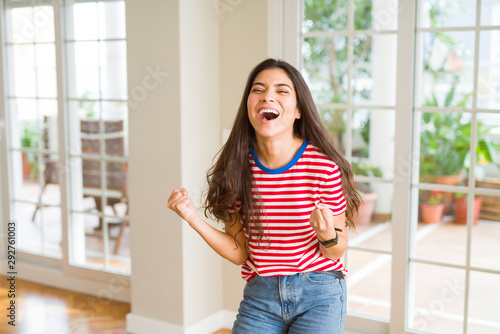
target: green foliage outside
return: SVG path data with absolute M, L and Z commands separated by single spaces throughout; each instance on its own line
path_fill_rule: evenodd
M 23 121 L 21 124 L 21 148 L 32 148 L 34 149 L 38 148 L 38 144 L 40 139 L 39 130 L 38 126 L 36 122 Z M 38 173 L 38 161 L 36 158 L 36 153 L 32 152 L 25 152 L 26 157 L 28 162 L 34 166 L 30 174 L 30 178 L 35 178 Z
M 348 68 L 348 52 L 346 35 L 335 37 L 317 37 L 305 38 L 302 51 L 305 71 L 311 82 L 310 86 L 316 103 L 323 104 L 343 103 L 347 102 Z M 303 32 L 330 31 L 344 31 L 348 29 L 348 0 L 304 0 L 304 19 L 302 27 Z M 353 40 L 353 55 L 352 59 L 355 79 L 371 78 L 370 69 L 362 65 L 371 61 L 371 47 L 372 41 L 371 37 L 358 35 Z M 323 121 L 340 151 L 345 152 L 344 144 L 342 140 L 342 135 L 345 131 L 344 110 L 336 109 L 319 110 Z M 370 0 L 355 0 L 354 30 L 361 30 L 371 29 L 372 24 L 372 6 Z M 357 95 L 366 100 L 370 98 L 369 90 L 356 91 L 356 86 L 352 83 L 353 95 Z
M 311 91 L 317 104 L 327 104 L 346 103 L 348 83 L 352 88 L 353 97 L 366 101 L 371 99 L 370 90 L 357 91 L 356 79 L 371 78 L 370 64 L 371 60 L 372 38 L 368 36 L 355 35 L 353 42 L 352 59 L 353 71 L 350 84 L 348 76 L 348 41 L 346 36 L 324 37 L 305 37 L 302 47 L 304 74 L 309 77 Z M 470 165 L 470 119 L 461 113 L 439 112 L 441 113 L 423 113 L 421 125 L 421 143 L 420 175 L 424 178 L 439 175 L 455 175 L 461 172 L 466 172 Z M 436 32 L 422 34 L 427 46 L 423 56 L 423 68 L 425 84 L 431 86 L 430 95 L 425 97 L 423 106 L 445 108 L 463 108 L 470 107 L 472 102 L 472 93 L 457 89 L 464 87 L 467 71 L 461 70 L 459 66 L 452 70 L 446 67 L 447 55 L 451 55 L 460 61 L 467 58 L 467 47 L 455 37 L 457 33 Z M 331 31 L 345 31 L 349 29 L 348 14 L 348 0 L 304 0 L 304 19 L 301 30 L 305 33 Z M 443 27 L 458 13 L 465 11 L 462 1 L 448 0 L 428 0 L 430 27 Z M 345 110 L 332 108 L 320 110 L 322 119 L 336 145 L 344 152 L 343 134 L 346 130 L 345 123 Z M 478 121 L 478 146 L 476 153 L 479 162 L 495 162 L 495 150 L 498 144 L 491 141 L 488 136 L 491 128 Z M 354 0 L 354 30 L 373 30 L 372 0 Z M 361 136 L 367 147 L 360 155 L 368 158 L 370 136 L 370 117 L 361 126 Z M 432 48 L 437 42 L 446 52 L 440 61 L 431 58 Z M 446 94 L 436 95 L 437 85 L 450 87 Z M 365 175 L 362 166 L 356 166 L 355 171 L 356 175 Z M 477 165 L 476 174 L 481 177 L 481 167 Z

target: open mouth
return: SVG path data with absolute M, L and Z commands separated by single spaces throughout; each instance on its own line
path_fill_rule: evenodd
M 264 119 L 268 120 L 272 120 L 277 118 L 279 116 L 279 112 L 273 109 L 261 109 L 259 112 L 259 116 Z

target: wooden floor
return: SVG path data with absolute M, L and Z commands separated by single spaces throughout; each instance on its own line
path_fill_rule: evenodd
M 16 284 L 16 294 L 15 298 L 16 314 L 15 327 L 8 325 L 7 308 L 11 300 L 8 296 L 8 282 L 5 276 L 0 276 L 0 320 L 0 333 L 31 334 L 70 334 L 91 333 L 114 334 L 126 333 L 126 325 L 125 320 L 126 314 L 130 312 L 130 304 L 101 299 L 92 296 L 45 286 L 17 279 Z
M 7 308 L 11 300 L 8 296 L 9 290 L 9 284 L 5 276 L 0 276 L 0 333 L 13 334 L 126 334 L 126 314 L 130 312 L 130 304 L 100 299 L 93 296 L 45 286 L 22 280 L 16 279 L 15 306 L 15 327 L 8 325 Z M 213 334 L 231 334 L 231 330 L 221 329 Z

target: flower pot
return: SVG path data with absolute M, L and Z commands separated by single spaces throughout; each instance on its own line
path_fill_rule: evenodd
M 445 175 L 435 176 L 434 179 L 434 183 L 438 184 L 449 185 L 457 185 L 463 177 L 462 173 L 457 175 Z M 450 192 L 444 192 L 443 195 L 443 202 L 445 206 L 444 209 L 444 214 L 451 214 L 452 212 L 452 207 L 454 195 L 454 193 Z
M 459 224 L 466 224 L 467 218 L 467 197 L 455 198 L 455 217 L 454 221 Z M 479 215 L 481 207 L 482 201 L 482 197 L 474 197 L 474 201 L 473 224 L 476 225 L 479 221 Z
M 432 204 L 423 203 L 420 206 L 422 214 L 422 219 L 425 224 L 435 224 L 440 222 L 442 218 L 445 206 L 443 203 L 434 205 Z
M 35 167 L 35 164 L 29 161 L 27 152 L 22 152 L 22 156 L 23 174 L 23 179 L 30 179 L 32 174 Z
M 374 211 L 375 205 L 376 200 L 378 196 L 374 191 L 370 193 L 363 193 L 362 198 L 363 196 L 363 202 L 359 208 L 358 212 L 354 217 L 354 221 L 355 225 L 366 225 L 370 223 Z

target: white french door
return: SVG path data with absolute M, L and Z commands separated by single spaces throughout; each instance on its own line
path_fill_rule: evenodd
M 3 160 L 3 178 L 9 186 L 4 199 L 8 218 L 17 223 L 18 246 L 22 259 L 60 266 L 65 274 L 109 279 L 115 274 L 129 276 L 131 271 L 130 256 L 127 183 L 128 165 L 128 124 L 125 7 L 125 1 L 44 1 L 4 0 L 3 5 L 3 35 L 5 98 L 7 107 L 5 111 L 7 140 L 3 141 L 7 155 Z
M 344 259 L 348 268 L 348 327 L 369 327 L 381 332 L 495 333 L 500 329 L 500 323 L 495 312 L 499 306 L 495 286 L 500 286 L 500 250 L 496 241 L 500 238 L 500 62 L 500 1 L 460 1 L 432 0 L 410 1 L 370 0 L 305 0 L 284 5 L 300 8 L 299 64 L 312 92 L 323 120 L 336 144 L 353 166 L 356 176 L 356 186 L 362 192 L 366 206 L 374 199 L 374 212 L 358 222 L 357 231 L 350 233 L 349 249 Z M 428 220 L 427 207 L 438 207 L 442 212 L 433 220 Z M 294 45 L 296 34 L 284 42 Z

